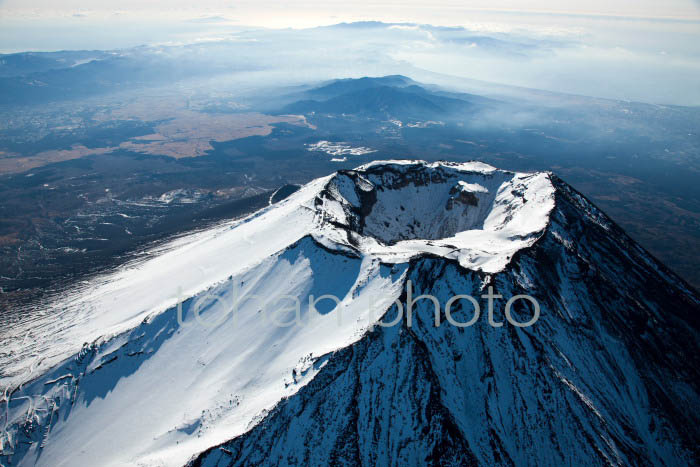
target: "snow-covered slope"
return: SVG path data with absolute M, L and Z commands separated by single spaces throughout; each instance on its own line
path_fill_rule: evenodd
M 698 415 L 687 407 L 698 407 L 698 297 L 579 194 L 552 175 L 508 173 L 477 162 L 460 164 L 395 161 L 375 163 L 311 182 L 290 197 L 246 219 L 186 237 L 154 253 L 151 259 L 86 284 L 37 319 L 2 329 L 3 413 L 2 460 L 21 465 L 181 465 L 191 460 L 193 465 L 451 465 L 688 464 L 697 460 Z M 431 302 L 417 302 L 413 326 L 375 327 L 376 321 L 396 314 L 395 298 L 405 302 L 405 282 L 411 280 L 417 294 L 432 293 L 443 305 L 454 294 L 481 296 L 489 285 L 504 297 L 531 294 L 542 306 L 539 321 L 528 328 L 489 326 L 484 317 L 471 327 L 435 326 Z M 327 299 L 310 310 L 309 297 L 338 296 L 338 305 Z M 515 305 L 513 315 L 526 322 L 532 310 Z M 455 306 L 454 318 L 467 322 L 471 312 Z M 280 326 L 295 319 L 294 300 L 299 299 L 299 324 Z M 261 303 L 274 304 L 276 326 Z M 496 321 L 503 321 L 502 305 L 497 307 Z

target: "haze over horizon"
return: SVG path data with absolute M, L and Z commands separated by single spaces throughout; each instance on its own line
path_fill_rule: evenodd
M 664 2 L 594 1 L 582 6 L 574 2 L 475 1 L 465 6 L 460 2 L 443 1 L 429 7 L 419 2 L 385 2 L 370 5 L 365 2 L 297 2 L 291 3 L 206 1 L 193 8 L 190 2 L 81 1 L 77 0 L 63 2 L 3 0 L 0 4 L 0 53 L 11 53 L 31 51 L 126 49 L 137 46 L 171 46 L 238 41 L 242 31 L 258 30 L 259 34 L 245 37 L 259 42 L 259 53 L 250 60 L 267 67 L 266 57 L 294 44 L 298 36 L 306 39 L 300 46 L 323 55 L 324 43 L 333 48 L 333 33 L 317 27 L 347 22 L 382 21 L 406 32 L 403 37 L 387 37 L 376 44 L 363 43 L 362 51 L 373 48 L 375 60 L 385 66 L 416 68 L 452 76 L 551 91 L 660 104 L 700 105 L 700 87 L 697 83 L 700 72 L 700 2 L 683 0 Z M 466 38 L 443 40 L 419 25 L 463 28 Z M 289 39 L 273 45 L 266 37 L 270 35 L 289 34 Z M 356 75 L 374 73 L 355 64 Z M 338 46 L 353 48 L 352 40 Z M 501 46 L 488 48 L 493 41 L 500 41 Z M 301 32 L 306 28 L 314 28 L 308 34 Z M 277 50 L 265 49 L 268 43 Z
M 67 0 L 58 4 L 50 0 L 1 0 L 0 11 L 7 16 L 18 16 L 23 15 L 48 17 L 79 13 L 144 15 L 158 10 L 161 14 L 190 16 L 198 14 L 230 15 L 246 24 L 260 26 L 283 25 L 287 27 L 301 26 L 305 27 L 324 24 L 318 21 L 324 17 L 352 21 L 370 17 L 385 21 L 433 21 L 439 17 L 449 21 L 463 21 L 467 15 L 478 11 L 521 14 L 540 14 L 610 16 L 638 18 L 700 20 L 700 3 L 693 0 L 672 0 L 663 2 L 619 0 L 610 1 L 596 0 L 585 2 L 545 0 L 525 1 L 521 0 L 471 1 L 439 0 L 428 5 L 416 0 L 371 2 L 356 0 L 299 1 L 282 4 L 270 0 L 256 1 L 247 0 L 239 1 L 205 0 L 197 2 L 195 7 L 191 1 L 181 0 L 151 0 L 146 2 L 131 0 Z M 298 23 L 303 16 L 303 24 Z

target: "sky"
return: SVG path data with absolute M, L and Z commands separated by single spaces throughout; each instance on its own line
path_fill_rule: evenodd
M 433 24 L 463 22 L 478 12 L 497 12 L 503 14 L 539 14 L 612 16 L 632 18 L 667 18 L 700 20 L 700 0 L 588 0 L 584 2 L 569 0 L 447 0 L 420 1 L 410 0 L 359 1 L 355 0 L 293 1 L 282 2 L 275 0 L 202 0 L 195 2 L 188 0 L 63 0 L 0 0 L 0 16 L 7 18 L 57 18 L 74 16 L 83 18 L 113 16 L 151 16 L 157 11 L 160 18 L 173 17 L 220 16 L 243 24 L 273 27 L 305 27 L 341 21 L 354 21 L 360 19 L 369 19 L 389 21 L 429 22 Z
M 497 41 L 502 47 L 486 47 L 487 42 L 444 39 L 410 24 L 396 27 L 414 28 L 413 33 L 398 37 L 397 42 L 365 49 L 367 54 L 377 53 L 398 63 L 453 76 L 570 93 L 665 104 L 700 105 L 700 52 L 700 0 L 589 0 L 585 2 L 566 0 L 434 0 L 430 2 L 411 0 L 387 0 L 376 2 L 349 0 L 302 1 L 144 0 L 0 0 L 0 52 L 106 49 L 121 49 L 144 45 L 172 45 L 232 39 L 239 32 L 257 28 L 309 28 L 346 22 L 373 20 L 391 23 L 412 23 L 459 27 L 468 32 L 467 36 L 484 36 Z M 358 40 L 357 47 L 369 47 L 366 42 Z M 306 44 L 309 49 L 323 45 Z

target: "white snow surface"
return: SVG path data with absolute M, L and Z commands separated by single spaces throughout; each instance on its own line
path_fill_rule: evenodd
M 547 226 L 549 214 L 554 207 L 554 188 L 547 173 L 516 173 L 498 170 L 489 165 L 479 162 L 453 164 L 444 162 L 430 163 L 411 161 L 376 161 L 357 168 L 360 174 L 359 184 L 365 184 L 367 191 L 373 186 L 388 187 L 402 177 L 402 172 L 418 167 L 430 174 L 430 170 L 441 170 L 444 180 L 432 180 L 424 185 L 410 184 L 402 188 L 377 190 L 377 201 L 366 219 L 364 235 L 355 235 L 356 248 L 364 254 L 379 256 L 385 262 L 405 262 L 417 255 L 425 253 L 457 259 L 463 267 L 493 273 L 502 270 L 517 251 L 534 243 Z M 334 199 L 325 198 L 321 211 L 337 224 L 348 224 L 345 206 L 358 207 L 360 202 L 353 188 L 355 184 L 347 175 L 340 173 L 328 181 L 330 191 L 335 194 Z M 329 223 L 318 229 L 316 235 L 330 240 L 330 244 L 350 246 L 344 232 Z M 471 193 L 477 201 L 477 206 L 456 202 L 451 209 L 446 209 L 447 200 L 456 196 L 452 192 Z M 388 166 L 398 172 L 376 172 Z
M 307 146 L 307 150 L 312 152 L 317 151 L 324 152 L 329 155 L 334 156 L 345 156 L 349 155 L 354 156 L 369 154 L 377 151 L 367 147 L 360 146 L 358 147 L 353 147 L 349 144 L 344 142 L 334 142 L 322 140 L 308 145 Z
M 356 342 L 400 294 L 408 260 L 427 253 L 455 259 L 462 267 L 492 273 L 502 270 L 517 251 L 534 243 L 543 233 L 554 205 L 554 188 L 547 173 L 526 174 L 502 171 L 483 163 L 428 163 L 421 161 L 381 161 L 312 181 L 291 196 L 244 219 L 182 237 L 150 252 L 148 259 L 91 280 L 51 304 L 45 312 L 10 328 L 0 328 L 0 367 L 3 371 L 0 392 L 7 402 L 1 441 L 3 450 L 13 444 L 19 424 L 30 417 L 47 428 L 42 441 L 29 448 L 20 465 L 182 465 L 196 453 L 247 431 L 284 397 L 292 395 L 323 366 L 319 357 Z M 260 304 L 253 299 L 242 303 L 235 318 L 225 314 L 236 292 L 239 297 L 262 296 L 267 303 L 288 303 L 283 296 L 298 297 L 305 326 L 278 327 L 261 318 Z M 309 310 L 307 299 L 331 293 L 343 301 L 337 307 L 318 313 Z M 67 373 L 85 352 L 84 343 L 92 343 L 97 355 L 80 376 Z M 356 227 L 357 214 L 367 193 L 376 193 L 376 199 L 360 230 Z M 426 184 L 406 182 L 415 171 L 432 181 Z M 197 324 L 193 311 L 194 303 L 201 305 L 201 319 L 216 326 Z M 176 324 L 178 302 L 183 310 L 184 322 Z M 73 395 L 69 408 L 54 402 Z M 289 311 L 278 319 L 286 322 L 294 315 Z M 374 309 L 367 306 L 370 295 L 375 299 Z

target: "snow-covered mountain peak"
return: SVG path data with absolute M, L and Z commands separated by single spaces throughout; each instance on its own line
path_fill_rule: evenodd
M 370 261 L 400 264 L 425 254 L 458 260 L 463 268 L 490 273 L 502 270 L 517 251 L 533 244 L 545 229 L 554 203 L 554 189 L 548 173 L 525 174 L 499 170 L 481 162 L 455 163 L 398 160 L 372 162 L 351 171 L 342 171 L 310 182 L 286 199 L 247 217 L 177 239 L 149 253 L 146 260 L 95 278 L 85 284 L 80 284 L 27 321 L 2 330 L 3 344 L 12 351 L 0 355 L 0 365 L 5 371 L 8 386 L 15 386 L 34 376 L 37 369 L 31 367 L 35 355 L 44 355 L 40 363 L 47 367 L 78 351 L 83 343 L 129 330 L 145 319 L 171 308 L 184 298 L 193 297 L 250 269 L 308 236 L 328 249 Z
M 82 284 L 29 320 L 0 328 L 1 402 L 0 462 L 4 465 L 86 465 L 203 466 L 264 465 L 569 465 L 696 465 L 699 416 L 686 408 L 699 405 L 699 355 L 688 342 L 698 342 L 699 297 L 580 194 L 550 173 L 511 173 L 477 162 L 459 164 L 385 160 L 311 181 L 289 197 L 247 217 L 188 235 L 150 252 L 147 259 Z M 466 326 L 434 325 L 435 307 L 431 300 L 416 300 L 411 327 L 406 319 L 381 327 L 408 304 L 408 280 L 418 295 L 431 295 L 443 306 L 456 296 L 482 298 L 486 282 L 502 297 L 532 296 L 542 309 L 538 322 L 530 327 L 489 326 L 483 301 L 481 318 L 468 306 L 455 305 L 453 317 Z M 521 301 L 511 309 L 518 323 L 533 316 L 528 303 Z M 503 299 L 497 305 L 496 320 L 504 321 Z
M 350 171 L 340 171 L 329 179 L 315 200 L 315 208 L 320 219 L 314 235 L 330 243 L 354 249 L 364 254 L 378 255 L 387 262 L 403 261 L 418 254 L 425 253 L 458 259 L 463 267 L 490 272 L 501 270 L 516 251 L 533 243 L 547 226 L 549 215 L 554 206 L 554 188 L 547 173 L 526 174 L 503 171 L 479 162 L 458 163 L 411 161 L 376 161 Z

